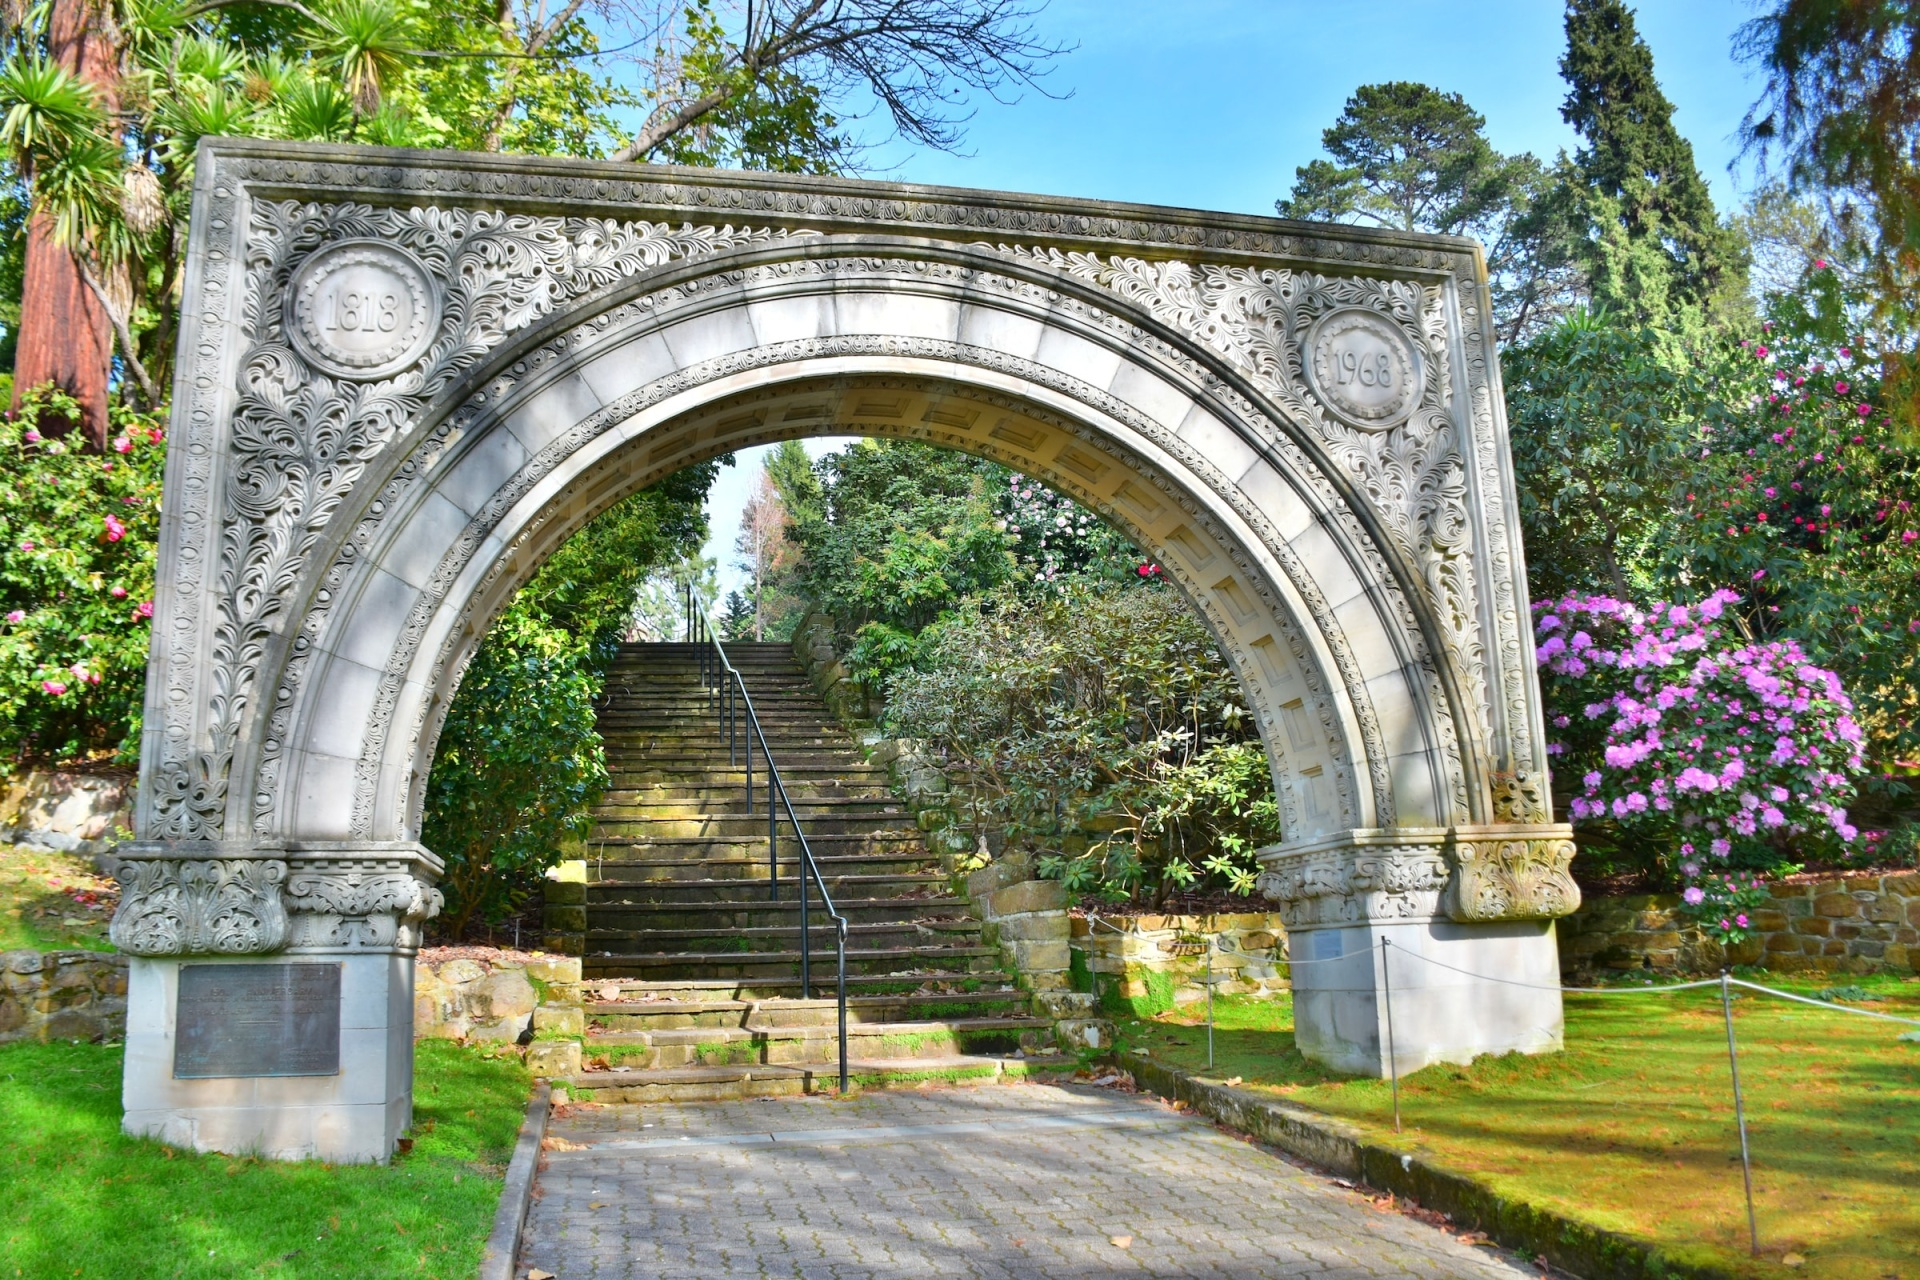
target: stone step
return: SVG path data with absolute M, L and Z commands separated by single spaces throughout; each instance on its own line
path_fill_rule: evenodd
M 729 796 L 702 798 L 654 797 L 616 800 L 605 798 L 595 811 L 612 818 L 689 820 L 720 816 L 732 817 L 747 816 L 747 794 L 743 788 Z M 800 818 L 841 816 L 852 817 L 881 816 L 900 818 L 907 813 L 900 801 L 891 797 L 866 797 L 803 795 L 790 790 L 786 796 Z M 764 810 L 764 791 L 757 785 L 752 798 L 756 813 Z M 776 808 L 784 817 L 786 804 L 776 804 Z
M 589 948 L 593 973 L 645 977 L 657 980 L 680 978 L 772 978 L 796 972 L 802 958 L 799 950 L 755 952 L 706 951 L 695 952 L 610 953 Z M 915 946 L 860 948 L 849 946 L 846 965 L 850 975 L 917 974 L 928 970 L 997 973 L 998 949 L 981 946 Z M 832 987 L 837 956 L 831 944 L 814 948 L 812 978 L 816 991 Z
M 734 878 L 672 879 L 596 879 L 588 881 L 589 919 L 597 902 L 607 900 L 609 893 L 619 892 L 617 901 L 630 904 L 727 902 L 745 905 L 756 898 L 760 890 L 773 888 L 766 878 L 744 875 Z M 836 904 L 844 898 L 890 898 L 900 901 L 914 901 L 916 889 L 927 898 L 944 896 L 950 891 L 944 874 L 826 874 L 823 866 L 823 878 Z M 793 876 L 790 863 L 783 861 L 776 900 L 798 900 L 798 881 Z
M 596 957 L 588 956 L 583 962 L 587 992 L 605 1001 L 608 990 L 618 993 L 615 1003 L 669 1001 L 703 1004 L 718 1001 L 816 1000 L 830 1006 L 835 1003 L 818 992 L 802 997 L 797 971 L 761 978 L 720 977 L 659 979 L 596 972 Z M 913 973 L 871 974 L 848 974 L 849 998 L 988 992 L 1021 995 L 1004 972 L 983 973 L 933 969 Z
M 732 841 L 766 839 L 767 819 L 764 813 L 748 814 L 744 812 L 736 814 L 709 814 L 690 817 L 641 817 L 595 814 L 589 842 L 652 843 L 659 840 L 695 838 L 707 840 Z M 902 814 L 847 814 L 811 815 L 799 814 L 808 842 L 819 854 L 827 837 L 894 835 L 906 839 L 918 839 L 921 835 L 917 828 L 902 825 Z M 784 841 L 794 838 L 785 808 L 779 807 L 776 818 L 776 837 Z
M 674 1067 L 838 1062 L 839 1038 L 836 1025 L 752 1025 L 741 1027 L 590 1032 L 582 1055 L 604 1059 L 616 1067 L 665 1068 Z M 1009 1016 L 902 1022 L 848 1023 L 848 1057 L 869 1061 L 896 1061 L 984 1054 L 1041 1053 L 1053 1049 L 1050 1021 L 1029 1016 Z
M 783 844 L 777 883 L 770 874 L 764 842 L 753 849 L 751 858 L 735 856 L 677 860 L 650 858 L 591 860 L 593 877 L 587 900 L 594 905 L 636 905 L 676 900 L 676 895 L 652 893 L 655 887 L 711 881 L 725 882 L 735 887 L 730 897 L 746 904 L 797 899 L 799 882 L 792 847 Z M 854 875 L 890 879 L 933 875 L 940 867 L 926 853 L 903 851 L 896 856 L 865 854 L 842 857 L 815 857 L 820 872 L 830 885 Z M 889 893 L 882 889 L 866 895 L 875 899 L 912 900 L 932 896 L 917 888 Z M 637 886 L 637 895 L 624 895 L 608 886 Z
M 612 1103 L 689 1102 L 833 1092 L 838 1088 L 837 1063 L 765 1065 L 585 1071 L 567 1081 L 574 1094 L 589 1101 Z M 958 1055 L 946 1058 L 849 1060 L 850 1085 L 858 1089 L 911 1086 L 929 1082 L 980 1083 L 1018 1082 L 1052 1073 L 1070 1072 L 1078 1067 L 1078 1060 L 1058 1055 L 1026 1057 L 973 1055 Z
M 725 929 L 636 927 L 596 910 L 585 936 L 589 950 L 623 955 L 647 951 L 725 954 L 742 957 L 776 953 L 797 953 L 800 934 L 797 918 L 792 924 Z M 967 918 L 935 922 L 911 918 L 848 923 L 849 963 L 855 951 L 962 946 L 979 943 L 980 923 Z M 815 957 L 834 948 L 836 932 L 816 904 L 809 932 Z
M 688 1029 L 697 1027 L 740 1028 L 750 1025 L 827 1027 L 837 1025 L 838 1003 L 833 999 L 701 1000 L 648 999 L 601 1001 L 590 998 L 595 994 L 589 987 L 585 1013 L 595 1027 L 609 1032 Z M 1024 992 L 1009 990 L 852 996 L 848 1000 L 849 1024 L 891 1023 L 935 1019 L 1026 1015 L 1030 1001 Z
M 700 777 L 610 788 L 602 798 L 603 807 L 661 803 L 718 805 L 728 811 L 745 801 L 744 770 L 738 781 L 711 785 Z M 897 807 L 901 804 L 882 780 L 809 777 L 804 779 L 782 777 L 788 795 L 797 805 L 819 803 L 880 802 Z M 764 774 L 756 769 L 752 799 L 758 808 L 763 792 Z
M 592 902 L 595 926 L 632 932 L 644 929 L 692 929 L 727 930 L 773 927 L 796 927 L 800 905 L 795 895 L 778 902 L 758 898 L 746 901 L 699 903 L 634 903 L 608 897 Z M 836 902 L 837 910 L 853 924 L 897 922 L 902 920 L 966 918 L 967 904 L 963 898 L 871 898 Z M 816 899 L 811 905 L 814 911 L 820 910 Z

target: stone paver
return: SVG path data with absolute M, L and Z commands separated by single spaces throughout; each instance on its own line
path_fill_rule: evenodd
M 1182 1277 L 1481 1280 L 1536 1275 L 1505 1256 L 1467 1246 L 1415 1220 L 1375 1209 L 1354 1192 L 1149 1099 L 1088 1088 L 1024 1085 L 811 1098 L 581 1109 L 555 1123 L 521 1261 L 567 1280 L 722 1280 L 733 1276 L 873 1280 L 916 1277 Z

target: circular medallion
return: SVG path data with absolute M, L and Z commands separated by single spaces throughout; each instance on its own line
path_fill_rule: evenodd
M 1419 401 L 1424 380 L 1419 353 L 1399 326 L 1372 311 L 1347 307 L 1324 315 L 1313 327 L 1308 340 L 1310 382 L 1316 395 L 1338 420 L 1358 429 L 1382 432 L 1407 421 Z
M 287 298 L 286 329 L 295 348 L 311 363 L 339 376 L 365 380 L 386 377 L 408 367 L 424 353 L 439 328 L 439 296 L 425 267 L 408 251 L 380 241 L 361 240 L 334 244 L 313 255 L 295 272 Z

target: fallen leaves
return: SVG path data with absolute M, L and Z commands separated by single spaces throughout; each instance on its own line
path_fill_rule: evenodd
M 1110 1243 L 1115 1247 L 1125 1250 L 1131 1248 L 1134 1239 L 1129 1235 L 1115 1235 L 1110 1238 Z

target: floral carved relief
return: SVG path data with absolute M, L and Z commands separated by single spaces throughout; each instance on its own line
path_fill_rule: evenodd
M 228 433 L 227 477 L 220 506 L 206 751 L 184 752 L 172 736 L 156 770 L 151 836 L 172 839 L 212 839 L 223 835 L 234 746 L 253 708 L 254 682 L 278 635 L 293 628 L 284 613 L 323 531 L 369 466 L 431 400 L 510 336 L 567 302 L 671 261 L 782 237 L 785 232 L 586 218 L 538 217 L 456 208 L 379 208 L 363 205 L 263 200 L 252 207 L 241 324 L 248 338 Z M 354 310 L 361 292 L 311 299 L 309 261 L 337 245 L 361 258 L 393 258 L 382 270 L 405 283 L 391 318 L 375 303 L 364 315 Z M 411 364 L 388 373 L 392 361 L 356 369 L 351 331 L 334 366 L 315 336 L 322 303 L 332 324 L 378 332 L 387 319 L 433 321 L 417 343 L 394 345 Z M 269 726 L 269 757 L 286 726 Z M 333 269 L 338 280 L 361 264 L 349 260 Z M 270 819 L 254 822 L 256 835 L 271 831 Z M 304 637 L 295 638 L 294 659 L 304 657 Z
M 1548 829 L 1550 833 L 1532 837 L 1462 838 L 1447 848 L 1453 872 L 1446 897 L 1446 913 L 1457 922 L 1554 919 L 1571 914 L 1581 904 L 1580 890 L 1569 873 L 1576 846 L 1565 828 Z
M 205 954 L 261 954 L 279 950 L 285 945 L 289 921 L 281 900 L 281 887 L 287 877 L 287 864 L 279 859 L 249 858 L 192 860 L 127 858 L 115 874 L 122 887 L 121 900 L 109 927 L 110 940 L 122 952 L 151 957 Z

